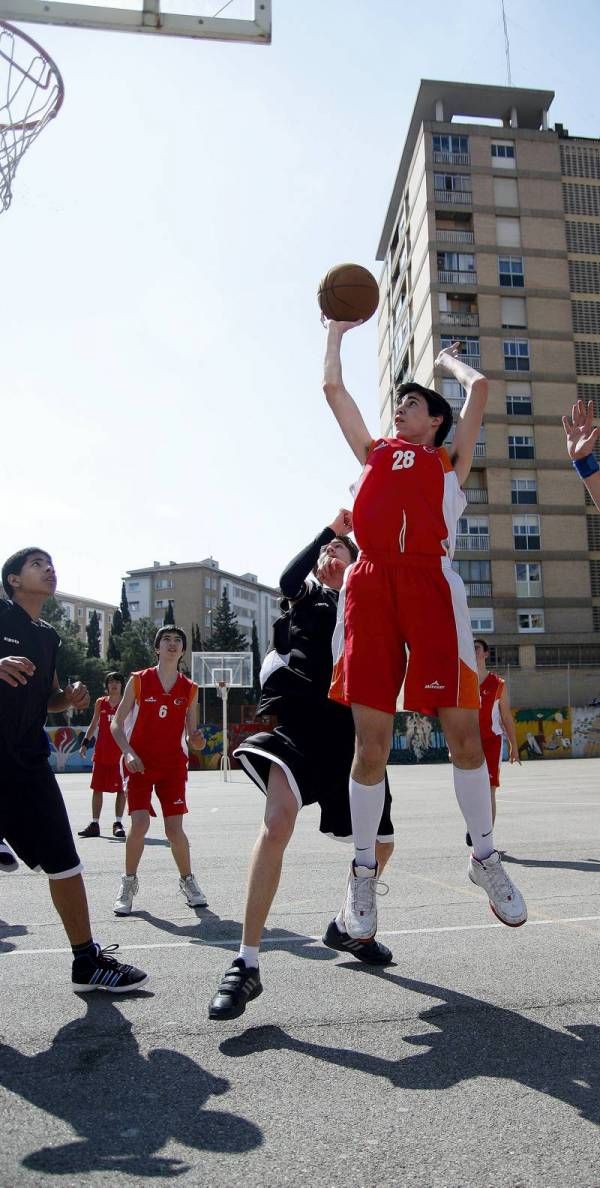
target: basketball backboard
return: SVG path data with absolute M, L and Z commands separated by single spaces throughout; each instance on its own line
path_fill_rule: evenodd
M 201 687 L 208 688 L 218 688 L 223 685 L 227 688 L 251 688 L 253 681 L 252 652 L 194 652 L 191 657 L 192 665 L 192 680 Z
M 78 4 L 63 0 L 0 0 L 0 19 L 19 22 L 64 25 L 85 29 L 124 31 L 217 40 L 269 44 L 271 40 L 271 0 L 191 0 L 122 0 L 113 7 L 98 0 L 84 0 Z

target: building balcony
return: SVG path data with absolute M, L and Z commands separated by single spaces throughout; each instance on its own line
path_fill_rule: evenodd
M 489 551 L 490 546 L 489 539 L 489 534 L 458 534 L 456 538 L 456 549 L 466 551 Z
M 451 325 L 479 326 L 479 317 L 477 313 L 446 311 L 440 311 L 439 317 L 440 323 Z
M 467 191 L 434 189 L 434 198 L 437 203 L 455 205 L 470 205 L 472 202 L 472 191 Z
M 467 500 L 467 504 L 488 504 L 488 493 L 487 488 L 479 487 L 473 487 L 471 488 L 463 488 L 463 490 Z
M 455 357 L 469 366 L 477 370 L 481 367 L 481 359 L 480 355 L 460 353 Z
M 474 458 L 482 458 L 486 456 L 486 446 L 485 442 L 476 442 L 474 450 Z
M 473 270 L 449 271 L 442 269 L 438 269 L 438 282 L 445 284 L 469 285 L 473 287 L 477 286 L 477 273 Z
M 434 163 L 442 163 L 456 165 L 470 165 L 470 153 L 453 152 L 448 150 L 433 150 L 433 159 Z
M 454 243 L 474 243 L 474 232 L 470 230 L 453 230 L 442 228 L 436 228 L 436 239 Z
M 476 598 L 490 598 L 492 594 L 492 582 L 478 582 L 464 581 L 467 597 Z

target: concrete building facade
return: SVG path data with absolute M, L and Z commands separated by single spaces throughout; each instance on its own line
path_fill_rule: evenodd
M 561 417 L 578 397 L 593 400 L 600 415 L 600 141 L 572 138 L 560 124 L 551 129 L 547 119 L 554 92 L 430 81 L 421 83 L 378 249 L 383 263 L 378 332 L 381 430 L 390 433 L 396 386 L 410 378 L 442 392 L 458 414 L 465 396 L 459 384 L 439 374 L 433 363 L 441 347 L 460 338 L 464 358 L 485 373 L 490 383 L 488 407 L 466 490 L 468 505 L 459 525 L 455 565 L 466 583 L 474 631 L 489 637 L 496 665 L 520 671 L 523 689 L 527 672 L 562 664 L 579 669 L 600 663 L 600 517 L 567 459 Z
M 67 620 L 77 626 L 81 640 L 87 645 L 87 637 L 86 630 L 94 610 L 97 612 L 100 626 L 100 649 L 101 657 L 105 659 L 113 616 L 117 608 L 116 605 L 100 602 L 77 595 L 68 594 L 57 590 L 55 596 L 63 609 Z
M 162 625 L 169 602 L 173 603 L 174 620 L 186 631 L 190 650 L 192 625 L 197 624 L 204 640 L 210 636 L 212 629 L 212 619 L 225 590 L 240 627 L 247 637 L 250 650 L 252 623 L 256 623 L 261 656 L 266 652 L 273 622 L 279 615 L 278 590 L 258 582 L 256 574 L 248 573 L 237 575 L 220 569 L 219 562 L 211 557 L 198 562 L 160 564 L 155 561 L 151 567 L 129 570 L 124 579 L 132 620 L 147 617 L 153 619 L 158 626 Z

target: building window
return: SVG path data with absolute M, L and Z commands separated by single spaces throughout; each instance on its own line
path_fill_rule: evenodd
M 507 247 L 521 247 L 521 237 L 520 222 L 519 218 L 513 217 L 496 217 L 496 242 L 498 246 Z
M 532 398 L 530 394 L 522 393 L 513 393 L 507 392 L 506 401 L 506 411 L 509 416 L 523 416 L 532 415 Z
M 508 455 L 510 459 L 533 459 L 535 456 L 534 439 L 532 434 L 525 433 L 521 434 L 508 434 Z
M 210 576 L 205 576 L 204 579 L 204 587 L 207 591 L 211 589 L 211 580 Z
M 492 164 L 502 168 L 515 168 L 515 147 L 513 142 L 505 141 L 493 141 L 491 144 L 491 154 Z
M 468 153 L 469 149 L 469 140 L 467 136 L 456 135 L 434 134 L 432 139 L 434 151 L 439 152 L 462 153 Z
M 204 624 L 205 628 L 210 628 L 211 626 L 211 616 L 207 614 L 204 617 Z
M 515 287 L 522 288 L 524 285 L 524 277 L 523 258 L 519 256 L 498 257 L 498 265 L 499 283 L 501 287 Z
M 167 608 L 169 604 L 169 599 L 157 599 L 154 604 L 156 608 Z
M 154 586 L 155 590 L 171 589 L 174 588 L 174 579 L 170 578 L 163 578 L 155 581 Z
M 471 628 L 474 634 L 494 632 L 494 613 L 492 608 L 476 608 L 469 611 L 470 616 Z
M 503 328 L 510 329 L 521 329 L 527 327 L 526 305 L 525 298 L 513 297 L 501 297 L 501 323 Z
M 520 505 L 537 504 L 537 482 L 535 478 L 526 477 L 519 475 L 515 475 L 511 477 L 511 503 Z
M 474 550 L 489 550 L 489 522 L 488 517 L 482 517 L 463 516 L 458 519 L 456 545 L 457 549 Z
M 509 339 L 503 341 L 504 366 L 505 370 L 512 371 L 530 371 L 529 346 L 529 342 L 525 339 Z
M 139 611 L 139 607 L 140 605 L 139 601 L 135 600 L 129 600 L 129 608 L 131 612 L 136 613 Z
M 545 630 L 544 623 L 544 611 L 540 609 L 526 611 L 517 611 L 517 624 L 519 632 L 542 632 Z
M 530 514 L 532 515 L 522 515 L 518 517 L 513 517 L 513 536 L 514 546 L 516 550 L 521 550 L 532 551 L 539 550 L 541 546 L 540 535 L 540 519 L 539 515 Z
M 496 207 L 505 208 L 518 207 L 518 189 L 516 179 L 505 177 L 493 177 L 493 187 L 494 203 Z
M 470 192 L 472 188 L 470 175 L 465 175 L 441 173 L 434 173 L 434 186 L 435 190 L 458 192 Z
M 469 362 L 472 360 L 480 361 L 480 338 L 473 336 L 465 336 L 460 340 L 461 344 L 461 349 L 460 353 L 462 358 Z M 454 341 L 456 341 L 455 337 L 450 335 L 441 335 L 441 348 L 450 347 Z M 472 363 L 473 367 L 477 364 Z
M 516 592 L 518 597 L 539 597 L 542 593 L 542 571 L 540 562 L 517 562 L 515 565 L 515 574 Z
M 466 272 L 475 272 L 475 255 L 470 253 L 446 252 L 437 252 L 437 262 L 438 270 L 443 271 Z
M 135 591 L 139 590 L 140 585 L 139 581 L 127 581 L 127 591 Z

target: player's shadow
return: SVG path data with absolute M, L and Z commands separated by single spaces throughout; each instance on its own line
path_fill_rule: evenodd
M 242 925 L 240 921 L 221 918 L 207 908 L 194 908 L 190 911 L 197 921 L 181 925 L 170 920 L 161 918 L 145 910 L 132 913 L 137 918 L 146 920 L 151 925 L 176 937 L 188 937 L 195 943 L 219 949 L 219 942 L 223 941 L 223 948 L 230 949 L 233 957 L 235 947 L 241 941 Z M 265 928 L 261 944 L 270 951 L 286 951 L 301 957 L 313 960 L 336 960 L 340 954 L 316 942 L 313 937 L 279 928 L 270 929 Z
M 505 851 L 502 851 L 502 861 L 508 863 L 530 868 L 563 869 L 581 871 L 587 873 L 600 872 L 600 859 L 589 858 L 584 860 L 557 860 L 543 859 L 521 858 L 511 855 Z
M 442 1000 L 442 1004 L 420 1011 L 419 1018 L 435 1029 L 423 1034 L 403 1036 L 404 1042 L 422 1049 L 421 1053 L 390 1060 L 352 1049 L 335 1048 L 296 1039 L 277 1026 L 252 1028 L 221 1043 L 221 1051 L 228 1056 L 244 1056 L 257 1052 L 283 1049 L 347 1069 L 384 1078 L 394 1087 L 409 1090 L 444 1090 L 470 1078 L 491 1078 L 517 1082 L 563 1102 L 577 1110 L 582 1117 L 597 1124 L 600 1120 L 600 1025 L 572 1025 L 566 1034 L 529 1019 L 516 1012 L 440 986 L 381 971 L 368 971 L 362 966 L 354 964 L 340 967 L 356 973 L 375 976 L 403 989 Z
M 24 936 L 28 934 L 28 928 L 23 925 L 10 925 L 5 921 L 0 919 L 0 954 L 8 953 L 15 950 L 16 946 L 9 941 L 8 938 Z
M 262 1145 L 261 1129 L 244 1118 L 230 1112 L 203 1109 L 210 1098 L 228 1092 L 230 1082 L 212 1075 L 183 1053 L 157 1047 L 144 1056 L 139 1050 L 130 1021 L 124 1018 L 111 995 L 86 998 L 87 1015 L 60 1028 L 49 1049 L 29 1057 L 7 1044 L 0 1044 L 0 1084 L 47 1114 L 47 1134 L 56 1133 L 54 1119 L 59 1119 L 80 1138 L 57 1145 L 44 1146 L 23 1158 L 23 1166 L 39 1174 L 71 1176 L 72 1180 L 95 1171 L 107 1172 L 109 1183 L 121 1172 L 140 1181 L 147 1177 L 175 1178 L 191 1169 L 184 1160 L 160 1155 L 161 1149 L 171 1141 L 197 1150 L 239 1155 Z

